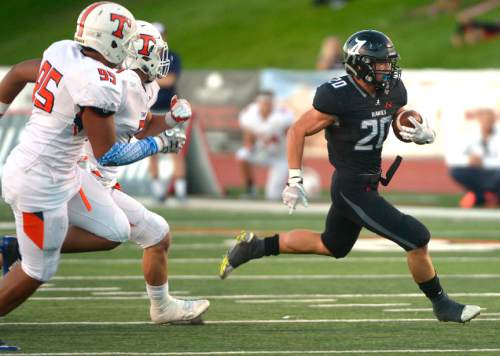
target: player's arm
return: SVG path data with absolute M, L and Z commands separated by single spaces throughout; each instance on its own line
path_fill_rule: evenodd
M 338 121 L 337 117 L 329 114 L 323 113 L 313 108 L 304 113 L 289 129 L 287 135 L 287 149 L 289 172 L 288 182 L 282 194 L 283 201 L 289 208 L 290 215 L 299 201 L 306 207 L 308 203 L 303 185 L 302 170 L 302 162 L 305 139 L 305 137 L 313 135 L 319 132 Z
M 338 120 L 336 116 L 323 113 L 313 108 L 304 113 L 296 122 L 292 124 L 287 133 L 287 152 L 289 169 L 301 169 L 305 137 L 313 135 L 321 131 L 327 127 L 333 124 Z
M 185 137 L 169 136 L 164 133 L 154 137 L 148 137 L 132 143 L 121 143 L 115 142 L 115 128 L 113 115 L 93 107 L 84 107 L 82 114 L 82 121 L 92 148 L 95 157 L 100 165 L 105 166 L 119 166 L 131 164 L 142 159 L 160 152 L 166 153 L 173 152 L 178 152 L 182 147 L 185 141 Z
M 25 86 L 27 83 L 36 81 L 41 61 L 40 59 L 33 59 L 18 63 L 11 67 L 11 68 L 3 78 L 0 83 L 0 118 L 7 111 L 9 106 L 12 102 Z
M 180 99 L 176 96 L 174 96 L 171 101 L 171 110 L 164 115 L 155 115 L 151 113 L 148 113 L 144 128 L 134 136 L 138 139 L 141 139 L 150 136 L 154 136 L 173 128 L 182 123 L 190 119 L 192 115 L 192 111 L 190 103 L 185 99 Z

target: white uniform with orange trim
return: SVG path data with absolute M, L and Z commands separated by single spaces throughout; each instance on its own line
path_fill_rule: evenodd
M 90 164 L 90 168 L 118 206 L 123 210 L 127 217 L 131 227 L 130 239 L 144 248 L 152 246 L 160 242 L 169 231 L 169 225 L 161 216 L 148 210 L 139 202 L 116 187 L 118 171 L 118 167 L 104 167 L 99 165 L 94 157 L 91 145 L 87 142 L 85 149 Z M 126 70 L 119 73 L 123 84 L 123 95 L 120 107 L 114 116 L 116 138 L 117 142 L 129 142 L 140 129 L 151 107 L 156 102 L 159 86 L 156 82 L 142 84 L 138 74 L 131 70 Z M 78 212 L 83 216 L 92 214 L 81 207 Z M 103 214 L 99 219 L 105 222 L 110 218 Z M 89 215 L 88 224 L 95 224 Z
M 293 116 L 291 112 L 283 108 L 275 108 L 266 119 L 260 115 L 258 104 L 252 103 L 241 112 L 239 118 L 239 125 L 243 130 L 251 132 L 255 136 L 256 140 L 253 150 L 249 150 L 243 147 L 238 150 L 236 156 L 237 160 L 247 161 L 252 164 L 269 167 L 269 172 L 265 190 L 266 198 L 272 200 L 281 199 L 281 194 L 288 176 L 288 169 L 286 149 L 286 133 L 293 121 Z
M 96 225 L 89 231 L 110 239 L 121 241 L 126 240 L 130 231 L 124 214 L 111 199 L 100 199 L 103 194 L 103 190 L 96 180 L 79 168 L 77 164 L 85 139 L 85 132 L 81 130 L 81 122 L 77 117 L 82 107 L 90 106 L 111 112 L 118 111 L 122 97 L 122 82 L 109 67 L 81 53 L 80 47 L 75 41 L 66 40 L 53 43 L 44 53 L 33 97 L 33 111 L 18 144 L 10 154 L 3 169 L 2 182 L 2 194 L 6 202 L 12 206 L 16 220 L 16 227 L 24 272 L 33 278 L 42 281 L 48 280 L 56 271 L 61 247 L 70 223 L 78 226 L 78 220 L 71 215 L 72 207 L 81 206 L 93 209 L 94 213 L 104 209 L 116 213 L 113 219 L 107 222 L 105 227 Z M 92 205 L 99 197 L 99 205 Z

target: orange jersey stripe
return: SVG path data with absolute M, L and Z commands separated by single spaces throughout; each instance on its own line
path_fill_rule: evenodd
M 85 194 L 83 190 L 83 188 L 80 188 L 79 194 L 80 194 L 82 201 L 84 204 L 88 212 L 89 210 L 89 213 L 92 209 L 92 207 Z
M 77 36 L 80 37 L 82 36 L 84 28 L 85 22 L 89 14 L 97 7 L 107 2 L 97 2 L 87 7 L 87 8 L 85 12 L 82 16 L 80 23 L 78 23 L 78 31 Z

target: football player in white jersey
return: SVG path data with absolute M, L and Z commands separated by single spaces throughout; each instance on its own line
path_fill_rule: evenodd
M 236 157 L 240 164 L 248 195 L 256 195 L 253 170 L 253 166 L 269 166 L 268 176 L 265 189 L 266 200 L 279 200 L 288 175 L 288 166 L 286 154 L 286 134 L 293 121 L 293 114 L 284 108 L 275 107 L 273 93 L 269 91 L 262 91 L 257 95 L 256 100 L 241 111 L 239 118 L 239 124 L 243 132 L 243 146 L 236 152 Z
M 32 68 L 39 68 L 33 95 L 33 111 L 18 146 L 11 152 L 4 167 L 2 178 L 2 195 L 14 211 L 17 235 L 21 254 L 23 258 L 21 263 L 14 266 L 0 284 L 0 316 L 5 315 L 26 300 L 42 284 L 50 279 L 56 272 L 62 244 L 67 234 L 89 236 L 89 243 L 110 240 L 120 242 L 129 238 L 130 229 L 126 215 L 116 204 L 103 187 L 91 175 L 82 173 L 77 164 L 85 139 L 89 139 L 95 157 L 101 165 L 122 165 L 131 163 L 158 152 L 178 151 L 179 141 L 163 133 L 154 137 L 147 137 L 133 143 L 116 143 L 113 115 L 120 107 L 122 97 L 123 83 L 113 68 L 121 65 L 126 56 L 130 41 L 135 34 L 135 19 L 129 11 L 118 4 L 107 2 L 99 2 L 90 5 L 82 11 L 78 19 L 75 41 L 60 41 L 51 45 L 44 53 L 42 61 L 33 60 L 24 62 L 10 70 L 0 84 L 0 116 L 5 113 L 9 105 L 24 85 L 23 81 L 33 81 Z M 79 217 L 70 213 L 83 204 L 88 211 L 114 210 L 113 218 L 104 224 L 95 224 L 87 231 L 80 228 Z M 75 226 L 68 232 L 69 223 Z
M 137 35 L 131 43 L 131 52 L 124 65 L 127 69 L 120 73 L 125 88 L 121 106 L 114 116 L 117 142 L 127 142 L 133 137 L 140 139 L 158 134 L 177 125 L 177 123 L 185 121 L 191 117 L 191 108 L 186 99 L 172 98 L 171 111 L 165 115 L 152 115 L 149 110 L 156 101 L 159 88 L 156 80 L 165 76 L 169 72 L 168 45 L 163 40 L 160 33 L 152 24 L 142 21 L 137 21 Z M 170 322 L 191 320 L 198 317 L 208 309 L 210 303 L 206 300 L 188 300 L 176 299 L 169 295 L 167 276 L 167 254 L 171 239 L 169 225 L 164 218 L 148 210 L 139 202 L 121 191 L 117 181 L 118 167 L 107 167 L 100 165 L 88 143 L 86 149 L 92 171 L 109 193 L 117 205 L 125 212 L 131 227 L 130 240 L 134 241 L 144 249 L 143 260 L 143 269 L 147 292 L 151 302 L 150 315 L 153 322 L 161 324 Z M 84 225 L 79 226 L 87 230 L 97 220 L 107 221 L 110 216 L 97 216 L 80 205 L 78 214 L 87 219 L 88 228 Z M 171 131 L 173 135 L 184 135 L 184 133 Z

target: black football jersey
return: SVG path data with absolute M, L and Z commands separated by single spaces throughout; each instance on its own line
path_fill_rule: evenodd
M 347 75 L 338 78 L 334 78 L 318 87 L 313 102 L 313 107 L 318 111 L 338 117 L 338 123 L 333 123 L 325 129 L 325 137 L 327 141 L 329 159 L 332 165 L 340 172 L 358 174 L 366 174 L 379 173 L 381 169 L 381 159 L 382 147 L 390 128 L 394 113 L 407 103 L 407 92 L 401 80 L 391 89 L 388 95 L 383 94 L 376 97 L 371 96 L 353 80 L 351 76 Z

